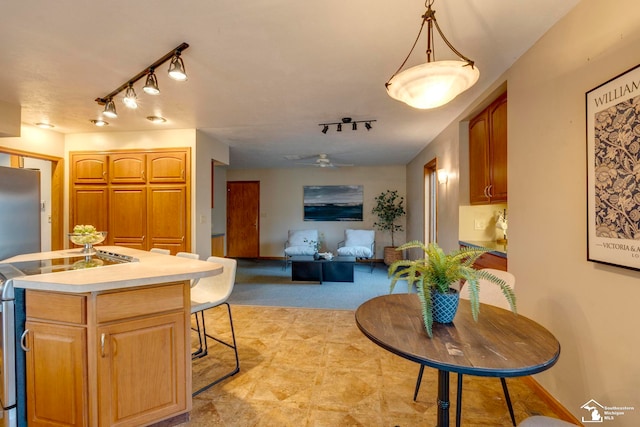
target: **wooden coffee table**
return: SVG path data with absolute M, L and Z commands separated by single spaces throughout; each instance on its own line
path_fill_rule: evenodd
M 294 256 L 290 259 L 292 266 L 292 281 L 313 281 L 321 284 L 325 281 L 334 282 L 354 282 L 354 273 L 355 257 L 341 256 L 335 257 L 330 260 L 326 260 L 322 259 L 316 260 L 311 256 Z

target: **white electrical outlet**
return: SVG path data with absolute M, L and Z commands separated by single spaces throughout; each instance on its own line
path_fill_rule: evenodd
M 477 230 L 482 230 L 486 229 L 486 222 L 483 220 L 479 219 L 475 219 L 474 222 L 474 229 Z

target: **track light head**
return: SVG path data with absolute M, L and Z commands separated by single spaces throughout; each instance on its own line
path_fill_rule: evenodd
M 177 51 L 171 60 L 169 67 L 168 73 L 171 78 L 178 81 L 186 81 L 187 77 L 184 64 L 182 59 L 180 56 L 180 51 Z
M 157 77 L 154 73 L 154 69 L 150 67 L 147 77 L 143 90 L 146 93 L 152 95 L 158 95 L 160 92 L 157 81 Z
M 323 134 L 326 134 L 329 128 L 329 126 L 328 125 L 324 125 L 322 131 Z
M 368 131 L 372 128 L 372 124 L 371 126 L 370 122 L 365 122 L 365 127 L 367 130 Z
M 110 118 L 117 118 L 117 114 L 115 104 L 112 99 L 110 99 L 106 102 L 103 114 L 104 115 Z
M 357 130 L 357 122 L 353 122 L 352 126 L 352 130 L 355 130 L 353 131 Z
M 129 85 L 127 89 L 126 90 L 125 95 L 123 99 L 123 103 L 129 108 L 134 109 L 136 109 L 138 105 L 137 102 L 137 96 L 131 82 Z
M 337 132 L 341 132 L 342 130 L 342 125 L 343 124 L 339 123 L 337 125 Z

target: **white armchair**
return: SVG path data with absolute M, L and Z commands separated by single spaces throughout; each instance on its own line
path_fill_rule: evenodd
M 317 229 L 308 229 L 304 230 L 289 230 L 288 234 L 288 238 L 284 245 L 285 263 L 285 268 L 287 267 L 290 257 L 303 255 L 312 256 L 317 250 L 317 245 L 319 242 L 319 235 Z
M 375 253 L 375 230 L 365 230 L 345 229 L 345 240 L 338 243 L 337 254 L 339 256 L 352 256 L 358 259 L 370 260 L 371 272 L 374 266 L 373 262 Z

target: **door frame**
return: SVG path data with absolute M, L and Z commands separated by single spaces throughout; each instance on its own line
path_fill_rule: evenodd
M 63 237 L 63 232 L 62 221 L 64 210 L 64 160 L 63 158 L 20 150 L 4 147 L 0 147 L 0 152 L 10 154 L 12 167 L 18 167 L 22 163 L 19 158 L 27 157 L 51 162 L 51 250 L 63 250 L 66 241 Z

